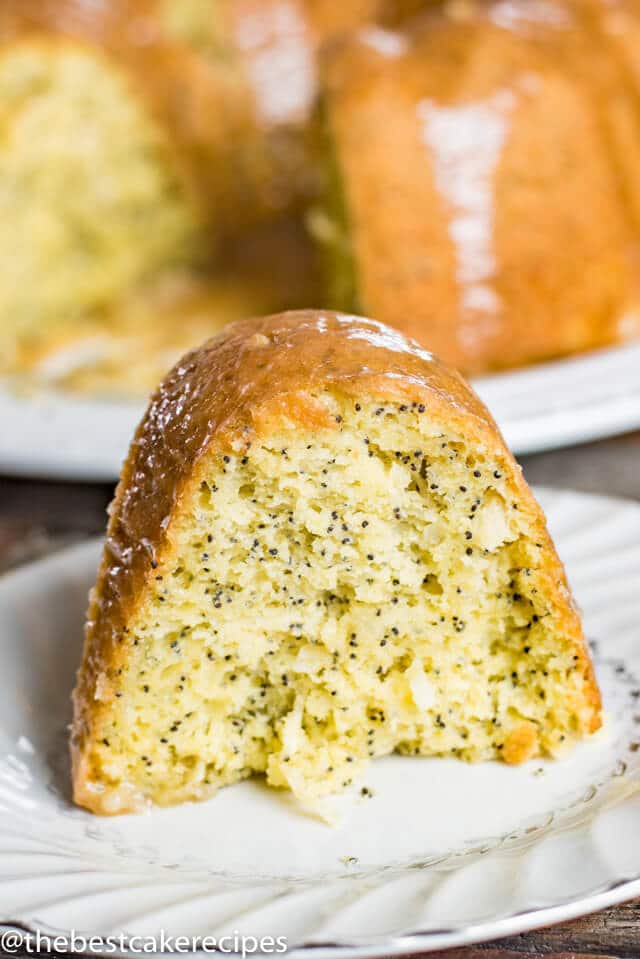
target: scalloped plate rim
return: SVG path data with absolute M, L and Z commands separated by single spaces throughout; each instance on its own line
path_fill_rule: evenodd
M 640 897 L 640 872 L 631 878 L 607 885 L 604 889 L 566 902 L 517 912 L 498 919 L 471 923 L 458 929 L 416 932 L 404 935 L 373 936 L 363 945 L 356 939 L 325 944 L 312 943 L 295 946 L 283 954 L 291 959 L 380 959 L 387 956 L 405 956 L 485 943 L 570 921 Z M 0 921 L 0 932 L 9 931 L 35 934 L 38 930 L 45 935 L 64 935 L 66 931 L 34 922 L 18 923 Z M 109 950 L 96 950 L 89 953 L 75 952 L 79 956 L 109 955 L 119 959 L 131 959 L 140 952 Z M 211 957 L 211 952 L 197 951 L 179 953 L 188 957 Z M 171 957 L 177 953 L 157 951 L 154 956 Z M 228 956 L 239 956 L 238 952 L 228 952 Z M 252 953 L 258 957 L 265 953 Z

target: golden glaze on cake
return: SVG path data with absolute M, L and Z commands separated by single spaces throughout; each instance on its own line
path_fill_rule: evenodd
M 328 149 L 336 169 L 331 211 L 316 220 L 316 226 L 347 274 L 351 304 L 413 335 L 447 361 L 470 373 L 540 360 L 609 343 L 638 333 L 637 255 L 639 234 L 637 161 L 640 125 L 636 93 L 619 49 L 628 45 L 627 22 L 635 22 L 628 5 L 595 1 L 523 3 L 450 3 L 443 14 L 428 16 L 397 33 L 369 31 L 338 46 L 326 60 Z M 334 298 L 345 307 L 344 283 Z
M 585 677 L 582 709 L 588 731 L 600 725 L 600 701 L 578 618 L 569 594 L 564 572 L 547 533 L 544 518 L 488 412 L 459 375 L 392 330 L 372 321 L 328 312 L 305 311 L 237 322 L 182 360 L 161 385 L 135 435 L 111 509 L 106 545 L 88 616 L 84 657 L 74 698 L 75 712 L 72 741 L 75 801 L 95 811 L 105 813 L 137 808 L 133 796 L 104 796 L 93 758 L 101 722 L 116 701 L 119 671 L 132 651 L 127 627 L 145 589 L 162 569 L 166 552 L 171 550 L 172 520 L 201 486 L 203 465 L 218 454 L 240 455 L 285 423 L 316 434 L 340 429 L 320 397 L 324 391 L 334 391 L 352 400 L 409 404 L 444 423 L 499 466 L 507 491 L 528 524 L 546 565 L 535 571 L 540 589 L 546 593 L 558 632 L 569 642 L 579 675 Z M 532 755 L 536 744 L 525 724 L 507 744 L 505 758 L 511 763 Z

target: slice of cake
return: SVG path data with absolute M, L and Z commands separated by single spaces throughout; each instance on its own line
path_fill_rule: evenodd
M 84 654 L 76 688 L 72 746 L 75 801 L 97 813 L 112 814 L 210 796 L 220 787 L 259 772 L 305 801 L 345 788 L 372 759 L 395 750 L 412 755 L 519 762 L 538 755 L 555 755 L 600 726 L 600 699 L 576 610 L 541 512 L 489 414 L 461 378 L 405 337 L 373 320 L 309 310 L 236 323 L 184 359 L 161 384 L 133 441 L 111 512 L 106 547 L 89 611 Z

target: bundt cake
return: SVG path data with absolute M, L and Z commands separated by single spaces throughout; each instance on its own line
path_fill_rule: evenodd
M 176 161 L 195 192 L 214 233 L 227 236 L 265 216 L 288 210 L 317 187 L 318 177 L 307 143 L 307 125 L 317 94 L 317 56 L 320 46 L 335 35 L 375 19 L 397 23 L 423 0 L 357 0 L 353 3 L 337 5 L 327 0 L 178 0 L 114 0 L 104 5 L 81 0 L 4 0 L 0 10 L 0 39 L 9 45 L 23 36 L 46 38 L 67 37 L 92 49 L 99 49 L 125 72 L 147 108 L 162 126 Z
M 588 0 L 509 3 L 505 2 L 450 2 L 397 31 L 366 30 L 333 46 L 324 59 L 324 99 L 322 113 L 325 161 L 325 198 L 308 220 L 324 249 L 333 307 L 368 312 L 415 337 L 463 371 L 476 372 L 559 356 L 612 342 L 640 333 L 637 274 L 639 219 L 637 163 L 640 139 L 637 93 L 617 46 L 614 14 L 626 5 Z
M 98 4 L 84 0 L 4 0 L 0 5 L 0 96 L 4 135 L 0 144 L 0 254 L 6 267 L 0 285 L 0 372 L 30 381 L 55 381 L 67 387 L 129 390 L 132 380 L 146 396 L 149 371 L 166 371 L 166 355 L 181 355 L 189 328 L 201 330 L 188 346 L 215 332 L 222 321 L 239 316 L 217 293 L 227 283 L 229 246 L 273 223 L 276 246 L 285 216 L 317 189 L 319 178 L 307 138 L 307 123 L 316 96 L 316 52 L 325 38 L 376 16 L 398 19 L 411 9 L 412 0 L 364 0 L 340 6 L 321 0 L 120 0 Z M 314 301 L 314 270 L 310 255 L 300 276 L 311 278 L 307 287 L 297 284 L 298 299 L 264 297 L 257 303 L 252 289 L 250 315 Z M 156 291 L 191 285 L 196 293 L 183 299 L 185 315 L 180 323 L 180 301 L 158 311 Z M 132 342 L 121 333 L 132 323 L 134 338 L 148 354 L 143 368 L 119 361 Z M 191 305 L 204 288 L 207 307 L 193 320 Z M 248 270 L 232 299 L 255 284 L 255 271 Z M 299 255 L 290 258 L 290 273 L 299 268 Z M 214 318 L 206 334 L 206 316 Z
M 113 814 L 210 796 L 221 786 L 261 772 L 273 787 L 289 788 L 304 803 L 348 787 L 372 758 L 393 752 L 518 763 L 536 755 L 555 755 L 600 726 L 600 700 L 578 615 L 540 510 L 489 414 L 458 374 L 385 325 L 351 316 L 308 310 L 237 322 L 184 358 L 163 381 L 135 435 L 110 513 L 106 546 L 88 614 L 84 653 L 74 696 L 72 743 L 74 801 L 99 814 Z

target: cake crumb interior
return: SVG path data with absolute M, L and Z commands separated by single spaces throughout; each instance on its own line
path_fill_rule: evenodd
M 2 133 L 0 160 L 0 242 L 5 268 L 0 284 L 0 308 L 5 319 L 0 334 L 4 355 L 16 349 L 16 336 L 22 345 L 39 336 L 43 327 L 75 328 L 83 318 L 95 316 L 162 269 L 177 267 L 193 261 L 199 226 L 197 214 L 171 158 L 165 137 L 123 73 L 98 50 L 71 41 L 31 38 L 3 47 L 0 56 L 0 90 Z
M 212 452 L 201 465 L 193 495 L 186 497 L 169 530 L 170 544 L 128 629 L 126 665 L 104 679 L 116 697 L 105 717 L 92 761 L 116 792 L 123 784 L 159 804 L 208 796 L 220 786 L 260 772 L 272 786 L 289 788 L 305 802 L 350 786 L 372 758 L 391 753 L 516 762 L 538 754 L 555 754 L 585 730 L 584 673 L 570 639 L 558 633 L 541 584 L 542 551 L 491 453 L 444 428 L 422 404 L 360 401 L 326 392 L 318 398 L 330 408 L 332 428 L 310 430 L 290 424 L 234 453 Z

